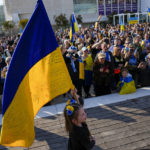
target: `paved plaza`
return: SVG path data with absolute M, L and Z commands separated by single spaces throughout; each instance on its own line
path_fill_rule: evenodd
M 91 131 L 91 133 L 95 136 L 96 140 L 96 145 L 92 150 L 150 150 L 150 96 L 145 96 L 145 97 L 133 99 L 121 102 L 105 105 L 95 107 L 86 109 L 87 115 L 88 117 L 87 122 Z M 58 114 L 53 116 L 35 119 L 35 127 L 36 137 L 34 142 L 29 149 L 34 150 L 67 150 L 67 145 L 68 137 L 64 129 L 64 119 L 63 114 Z M 12 148 L 0 147 L 0 149 L 21 150 L 25 148 Z

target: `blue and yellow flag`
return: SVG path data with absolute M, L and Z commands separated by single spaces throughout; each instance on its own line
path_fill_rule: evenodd
M 57 96 L 66 92 L 70 89 L 74 88 L 66 66 L 59 47 L 58 45 L 53 31 L 49 20 L 44 6 L 42 0 L 38 0 L 35 10 L 23 33 L 19 42 L 16 48 L 11 62 L 9 67 L 8 72 L 5 83 L 4 90 L 3 98 L 2 111 L 3 118 L 1 131 L 0 144 L 6 146 L 11 146 L 15 147 L 18 146 L 29 147 L 33 142 L 35 137 L 34 124 L 34 118 L 42 106 Z
M 127 77 L 125 78 L 124 79 L 121 75 L 120 82 L 119 83 L 121 88 L 119 94 L 123 95 L 124 94 L 128 94 L 136 92 L 135 82 L 134 81 L 131 74 L 128 73 Z
M 84 68 L 84 63 L 81 58 L 78 59 L 79 63 L 79 79 L 85 80 L 83 79 L 85 79 Z
M 150 17 L 150 8 L 148 8 L 148 14 Z
M 97 29 L 99 24 L 100 18 L 101 20 L 101 15 L 99 15 L 98 19 L 95 23 L 95 29 Z
M 137 24 L 138 22 L 138 17 L 130 17 L 129 20 L 129 24 Z
M 123 19 L 122 21 L 123 18 L 121 18 L 120 27 L 120 31 L 123 32 L 125 30 L 123 22 Z
M 77 21 L 74 14 L 72 14 L 72 17 L 70 29 L 70 40 L 72 44 L 73 42 L 73 36 L 75 33 L 79 31 L 79 29 Z

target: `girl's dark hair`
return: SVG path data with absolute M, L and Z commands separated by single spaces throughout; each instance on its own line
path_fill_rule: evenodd
M 78 115 L 78 111 L 82 106 L 76 103 L 74 104 L 69 105 L 72 106 L 74 109 L 74 110 L 72 114 L 73 115 L 68 115 L 67 112 L 66 108 L 68 105 L 66 106 L 64 110 L 65 124 L 65 128 L 67 132 L 70 132 L 72 128 L 73 125 L 72 120 L 73 119 L 77 119 Z
M 128 72 L 128 69 L 125 67 L 121 69 L 121 73 L 125 71 Z

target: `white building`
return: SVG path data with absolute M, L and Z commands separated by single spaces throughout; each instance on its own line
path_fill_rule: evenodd
M 101 16 L 102 14 L 102 20 L 106 20 L 106 16 L 112 13 L 113 12 L 119 13 L 123 13 L 127 11 L 132 12 L 147 11 L 148 6 L 150 9 L 150 0 L 43 0 L 45 6 L 49 17 L 52 24 L 55 24 L 54 17 L 60 15 L 62 12 L 62 14 L 66 14 L 66 16 L 69 20 L 71 13 L 74 12 L 78 15 L 78 14 L 82 15 L 83 21 L 84 22 L 95 22 L 100 14 Z M 5 11 L 5 16 L 6 20 L 12 20 L 17 23 L 20 19 L 30 18 L 30 17 L 34 10 L 37 0 L 3 0 Z

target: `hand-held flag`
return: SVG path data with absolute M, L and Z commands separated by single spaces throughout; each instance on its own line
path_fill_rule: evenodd
M 75 17 L 75 14 L 73 12 L 72 16 L 70 30 L 70 40 L 72 44 L 73 42 L 73 36 L 75 33 L 79 31 L 79 29 L 77 21 Z
M 3 118 L 1 131 L 0 144 L 6 146 L 18 146 L 29 147 L 33 142 L 35 137 L 34 126 L 34 118 L 41 107 L 51 100 L 57 96 L 66 92 L 70 89 L 74 88 L 60 50 L 57 43 L 49 20 L 45 9 L 42 0 L 38 0 L 35 10 L 22 35 L 13 55 L 13 57 L 9 67 L 5 83 L 4 90 L 3 98 L 2 111 Z

